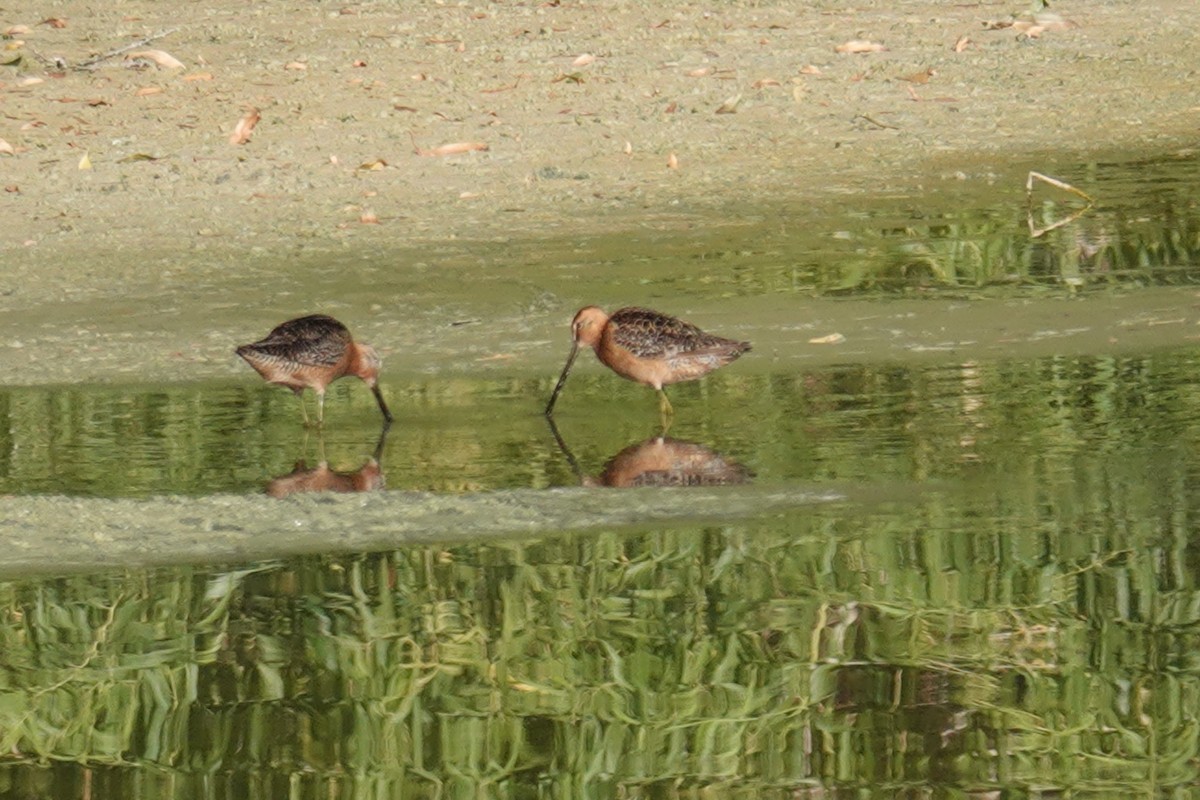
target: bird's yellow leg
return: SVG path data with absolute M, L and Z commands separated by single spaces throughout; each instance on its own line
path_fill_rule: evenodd
M 306 428 L 310 427 L 310 423 L 307 411 L 303 393 L 302 391 L 295 392 L 301 407 L 303 423 L 304 427 Z
M 674 413 L 673 408 L 664 390 L 660 389 L 658 391 L 660 401 L 659 405 L 660 413 L 663 417 L 671 417 Z

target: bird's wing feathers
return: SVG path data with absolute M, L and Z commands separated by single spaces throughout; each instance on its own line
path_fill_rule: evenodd
M 349 331 L 343 324 L 332 318 L 322 315 L 314 315 L 288 321 L 276 327 L 262 340 L 249 346 L 255 350 L 274 358 L 315 366 L 332 366 L 343 358 L 352 341 Z
M 669 359 L 681 354 L 699 354 L 711 349 L 722 349 L 731 344 L 730 340 L 707 333 L 691 324 L 670 316 L 647 309 L 630 307 L 617 311 L 610 318 L 615 343 L 640 358 L 658 358 Z

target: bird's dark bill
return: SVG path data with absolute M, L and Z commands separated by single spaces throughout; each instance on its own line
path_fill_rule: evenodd
M 545 410 L 546 416 L 551 414 L 558 397 L 565 384 L 571 369 L 579 351 L 578 343 L 573 343 L 570 353 L 548 403 Z
M 393 421 L 393 417 L 385 402 L 378 384 L 374 384 L 371 388 L 381 411 L 385 419 L 385 422 L 389 424 Z

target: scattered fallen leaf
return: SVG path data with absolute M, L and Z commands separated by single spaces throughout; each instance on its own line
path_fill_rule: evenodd
M 986 20 L 982 21 L 982 26 L 984 30 L 998 30 L 1007 28 L 1013 26 L 1013 20 L 1009 19 L 1010 20 Z
M 0 139 L 0 153 L 10 155 L 15 155 L 15 150 L 12 145 L 5 140 Z
M 486 151 L 490 148 L 486 143 L 478 142 L 458 142 L 446 144 L 427 150 L 414 146 L 417 155 L 432 157 L 438 157 L 461 154 L 476 151 Z
M 161 67 L 170 69 L 175 68 L 183 68 L 184 64 L 174 57 L 164 51 L 155 49 L 151 49 L 129 53 L 125 57 L 126 61 L 139 58 L 148 60 L 153 62 Z
M 712 67 L 704 67 L 690 70 L 684 73 L 686 76 L 695 78 L 707 76 L 713 72 Z
M 737 107 L 741 100 L 741 95 L 739 94 L 726 99 L 715 111 L 716 114 L 731 114 L 736 113 Z
M 936 70 L 929 68 L 919 72 L 899 77 L 902 80 L 917 84 L 926 84 L 930 78 L 936 75 Z
M 1021 35 L 1031 38 L 1038 38 L 1042 32 L 1046 30 L 1045 26 L 1040 25 L 1035 22 L 1024 20 L 1018 20 L 1013 23 L 1011 27 Z
M 479 198 L 481 195 L 477 192 L 465 191 L 460 193 L 459 199 L 464 200 L 470 200 Z
M 92 169 L 92 164 L 90 160 L 89 154 L 85 150 L 85 152 L 78 163 L 78 170 L 88 170 Z
M 503 361 L 511 360 L 516 357 L 515 354 L 509 353 L 497 353 L 475 359 L 476 362 Z
M 29 76 L 20 80 L 17 85 L 20 87 L 32 86 L 44 82 L 44 79 L 39 77 Z
M 150 87 L 141 87 L 135 92 L 136 96 L 146 96 L 160 93 L 164 90 L 160 87 L 148 86 Z
M 20 193 L 20 189 L 18 185 L 14 184 L 4 186 L 4 191 L 8 193 Z
M 561 73 L 551 80 L 551 83 L 556 83 L 565 82 L 578 84 L 582 84 L 586 81 L 582 73 L 574 72 L 572 73 Z
M 808 340 L 808 343 L 813 344 L 838 344 L 844 342 L 846 338 L 845 336 L 839 333 L 832 333 L 825 336 L 813 338 Z
M 297 61 L 293 61 L 286 64 L 284 68 L 287 70 L 298 71 L 304 71 L 308 69 L 308 65 L 305 63 Z
M 627 140 L 624 144 L 623 151 L 626 156 L 632 155 L 633 149 L 632 143 Z
M 356 169 L 363 171 L 378 171 L 383 169 L 388 165 L 385 159 L 380 158 L 371 161 L 365 162 L 359 165 Z
M 248 142 L 255 127 L 262 117 L 257 108 L 251 108 L 239 121 L 230 135 L 229 140 L 231 144 L 240 145 Z
M 842 53 L 871 53 L 885 51 L 886 47 L 881 44 L 864 40 L 851 40 L 835 47 L 835 52 Z
M 363 224 L 379 224 L 379 219 L 376 213 L 370 210 L 365 210 L 360 214 L 359 221 Z
M 202 73 L 195 73 L 188 75 L 182 77 L 182 80 L 187 82 L 198 81 L 210 81 L 214 79 L 212 73 L 204 72 Z
M 516 88 L 519 84 L 520 78 L 513 82 L 513 83 L 494 88 L 481 89 L 480 92 L 486 94 L 491 94 L 509 91 Z
M 971 42 L 971 39 L 966 35 L 962 35 L 957 40 L 953 48 L 954 52 L 959 53 L 963 52 Z
M 820 68 L 814 65 L 810 64 L 803 67 L 799 70 L 800 74 L 809 75 L 814 75 L 821 74 Z
M 670 153 L 667 161 L 667 165 L 669 169 L 678 169 L 678 160 L 676 155 L 674 152 Z
M 29 34 L 31 30 L 29 26 L 21 24 L 17 24 L 6 29 L 3 33 L 6 36 L 16 36 Z
M 781 86 L 781 83 L 777 80 L 769 78 L 765 78 L 754 82 L 751 88 L 760 89 L 770 87 Z
M 592 63 L 596 60 L 594 55 L 588 53 L 584 53 L 579 56 L 572 62 L 572 66 L 580 67 L 588 65 Z
M 151 161 L 151 162 L 159 160 L 159 157 L 154 156 L 144 153 L 134 153 L 119 159 L 117 163 L 129 163 L 143 161 Z
M 341 162 L 336 154 L 332 154 L 329 156 L 329 160 L 332 165 L 337 165 Z
M 360 59 L 358 59 L 352 62 L 352 67 L 358 68 L 367 67 L 367 61 Z
M 20 64 L 23 56 L 19 53 L 15 53 L 13 54 L 5 54 L 4 56 L 0 56 L 0 66 L 16 66 Z
M 664 108 L 664 113 L 669 114 L 675 113 L 678 107 L 676 102 L 672 101 Z
M 67 23 L 65 19 L 54 17 L 53 17 L 42 20 L 39 24 L 47 25 L 56 29 L 61 29 L 66 27 Z

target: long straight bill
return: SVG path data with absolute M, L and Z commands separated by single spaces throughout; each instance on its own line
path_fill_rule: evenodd
M 371 386 L 371 388 L 377 402 L 385 420 L 385 424 L 389 425 L 393 420 L 392 415 L 385 402 L 381 391 L 377 383 Z
M 559 379 L 553 391 L 544 413 L 548 416 L 552 414 L 554 406 L 560 393 L 564 386 L 568 377 L 570 371 L 579 351 L 578 342 L 573 342 L 572 347 Z

